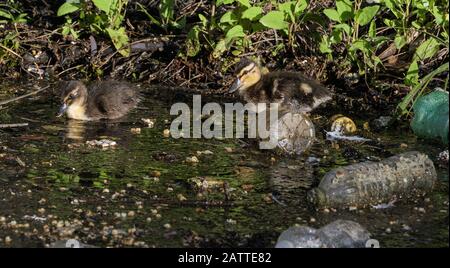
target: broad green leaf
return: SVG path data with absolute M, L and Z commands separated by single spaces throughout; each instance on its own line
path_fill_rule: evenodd
M 363 26 L 369 23 L 374 17 L 377 13 L 380 7 L 381 6 L 375 5 L 373 6 L 369 6 L 364 8 L 357 13 L 356 17 L 356 21 L 362 26 Z
M 307 8 L 308 4 L 307 0 L 297 0 L 295 6 L 294 11 L 295 15 L 298 15 L 298 13 L 302 12 Z
M 278 10 L 285 12 L 285 13 L 289 12 L 293 12 L 295 10 L 293 10 L 295 3 L 294 1 L 287 1 L 289 2 L 281 3 L 278 5 Z
M 67 2 L 65 3 L 59 7 L 57 12 L 57 16 L 63 16 L 67 14 L 72 13 L 79 10 L 80 6 L 78 4 L 71 2 Z
M 92 1 L 97 8 L 103 11 L 108 14 L 110 10 L 113 0 L 92 0 Z
M 247 8 L 251 7 L 249 0 L 237 0 L 241 5 L 247 7 Z
M 330 20 L 338 22 L 341 22 L 341 19 L 339 13 L 334 9 L 326 9 L 323 11 L 324 13 Z
M 339 0 L 336 2 L 336 6 L 337 12 L 339 15 L 341 21 L 346 21 L 352 18 L 353 18 L 353 5 L 351 1 L 347 0 Z
M 396 3 L 398 1 L 394 0 L 384 0 L 385 4 L 388 8 L 396 17 L 397 18 L 401 18 L 403 16 L 402 12 L 398 9 Z
M 414 60 L 425 60 L 425 59 L 433 57 L 439 50 L 439 43 L 435 38 L 431 37 L 422 43 L 417 49 L 414 56 Z
M 196 56 L 200 51 L 201 49 L 200 45 L 199 36 L 200 30 L 198 26 L 194 26 L 189 32 L 186 41 L 186 52 L 187 56 L 192 57 Z
M 13 16 L 9 13 L 6 12 L 2 10 L 0 10 L 0 17 L 3 17 L 9 19 L 13 19 Z
M 228 51 L 228 43 L 225 39 L 221 39 L 216 45 L 212 54 L 213 58 L 219 58 L 227 49 Z
M 371 48 L 371 47 L 368 41 L 359 39 L 361 40 L 355 40 L 357 41 L 353 42 L 349 50 L 352 51 L 360 50 L 365 53 L 366 53 L 370 52 Z
M 115 47 L 118 51 L 119 53 L 125 57 L 128 57 L 130 53 L 130 49 L 128 45 L 129 43 L 129 39 L 126 33 L 126 31 L 124 27 L 122 27 L 116 30 L 111 28 L 107 28 L 106 30 L 112 41 Z
M 410 66 L 407 72 L 404 83 L 409 86 L 414 86 L 418 84 L 419 82 L 419 69 L 417 61 L 413 61 Z
M 331 33 L 331 36 L 329 38 L 330 44 L 336 44 L 341 42 L 342 40 L 343 34 L 343 28 L 334 28 Z M 344 24 L 338 24 L 341 25 L 346 25 Z
M 72 36 L 74 39 L 78 39 L 79 37 L 78 33 L 76 33 L 78 32 L 74 30 L 76 29 L 70 28 L 70 32 Z
M 231 29 L 227 31 L 226 36 L 225 38 L 229 40 L 234 39 L 232 38 L 243 37 L 245 36 L 244 30 L 243 32 L 243 27 L 241 25 L 237 25 L 231 28 Z
M 249 8 L 243 12 L 241 18 L 244 19 L 248 19 L 252 21 L 256 19 L 261 15 L 263 11 L 261 7 L 251 7 Z
M 348 35 L 352 34 L 351 33 L 351 29 L 352 30 L 350 26 L 349 25 L 345 23 L 340 23 L 342 24 L 338 24 L 333 27 L 336 29 L 341 29 Z
M 235 2 L 235 0 L 217 0 L 216 2 L 216 6 L 231 4 Z
M 224 14 L 223 13 L 222 17 L 221 17 L 219 22 L 223 24 L 224 23 L 232 24 L 236 22 L 237 22 L 237 20 L 236 16 L 233 11 L 229 11 Z
M 284 19 L 284 13 L 280 11 L 271 11 L 260 19 L 259 22 L 268 28 L 279 30 L 286 29 L 288 28 L 288 24 Z
M 418 22 L 414 21 L 412 21 L 411 24 L 414 28 L 420 30 L 422 27 Z
M 407 40 L 405 36 L 403 35 L 398 34 L 395 38 L 394 41 L 396 48 L 399 50 L 406 44 Z
M 323 36 L 321 41 L 319 45 L 319 49 L 321 53 L 327 54 L 328 53 L 332 53 L 332 49 L 331 51 L 330 46 L 328 38 L 325 36 Z

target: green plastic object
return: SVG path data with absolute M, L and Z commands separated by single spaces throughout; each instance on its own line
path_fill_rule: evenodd
M 414 113 L 414 117 L 411 123 L 411 126 L 415 134 L 420 137 L 427 139 L 440 139 L 444 145 L 448 145 L 449 137 L 449 93 L 440 89 L 439 89 L 417 99 L 413 107 Z

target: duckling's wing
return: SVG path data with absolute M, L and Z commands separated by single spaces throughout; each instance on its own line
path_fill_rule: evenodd
M 280 92 L 277 94 L 282 94 L 284 104 L 288 104 L 295 110 L 299 112 L 308 112 L 331 99 L 331 94 L 327 88 L 326 88 L 318 82 L 299 73 L 281 72 L 279 73 L 273 73 L 272 78 L 274 86 L 272 89 Z M 276 96 L 276 91 L 272 93 Z
M 95 98 L 97 110 L 102 114 L 104 118 L 115 119 L 123 116 L 136 106 L 139 101 L 139 96 L 137 90 L 128 85 L 121 83 L 114 84 L 112 81 L 109 86 L 99 91 Z

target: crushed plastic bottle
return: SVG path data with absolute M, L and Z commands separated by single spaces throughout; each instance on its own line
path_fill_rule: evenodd
M 275 247 L 278 248 L 360 248 L 365 247 L 370 238 L 370 233 L 358 223 L 346 220 L 337 220 L 327 225 L 326 225 L 319 229 L 315 229 L 307 226 L 292 227 L 282 233 L 279 238 Z
M 300 155 L 311 147 L 315 140 L 315 129 L 314 125 L 311 121 L 305 114 L 293 113 L 287 113 L 280 118 L 275 124 L 271 125 L 270 134 L 271 140 L 279 141 L 277 143 L 278 148 L 279 148 L 286 153 L 291 154 L 295 154 Z
M 391 202 L 394 198 L 413 198 L 417 196 L 422 196 L 426 193 L 432 190 L 437 180 L 437 174 L 433 163 L 426 155 L 418 152 L 412 151 L 387 158 L 379 162 L 373 162 L 369 161 L 355 164 L 335 169 L 325 174 L 318 187 L 309 191 L 307 195 L 308 200 L 318 208 L 324 207 L 341 208 L 374 206 L 375 205 Z
M 438 89 L 430 93 L 417 99 L 413 107 L 414 113 L 414 117 L 411 123 L 411 126 L 415 134 L 420 137 L 427 139 L 439 139 L 446 145 L 448 145 L 449 137 L 449 93 L 440 89 Z

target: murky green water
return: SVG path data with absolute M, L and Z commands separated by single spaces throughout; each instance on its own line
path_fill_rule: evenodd
M 397 202 L 393 208 L 382 210 L 369 209 L 348 211 L 316 211 L 306 204 L 306 191 L 318 183 L 323 174 L 335 167 L 369 159 L 377 160 L 400 152 L 415 149 L 426 153 L 434 160 L 443 148 L 418 141 L 403 127 L 384 133 L 372 133 L 371 138 L 379 141 L 365 144 L 340 143 L 338 147 L 323 139 L 325 118 L 332 115 L 314 116 L 320 138 L 309 154 L 301 157 L 289 157 L 266 151 L 259 151 L 250 141 L 163 138 L 163 130 L 170 127 L 169 105 L 180 99 L 176 96 L 153 98 L 150 92 L 139 108 L 120 122 L 96 122 L 82 123 L 53 117 L 58 107 L 49 94 L 43 94 L 0 108 L 0 123 L 30 123 L 26 128 L 0 129 L 0 247 L 7 246 L 18 247 L 22 246 L 41 247 L 62 239 L 76 238 L 85 243 L 96 246 L 203 247 L 273 247 L 279 234 L 293 224 L 306 224 L 317 228 L 337 219 L 347 219 L 357 221 L 368 229 L 383 247 L 448 247 L 448 169 L 438 168 L 440 181 L 432 194 L 425 199 L 414 202 Z M 116 148 L 106 150 L 87 146 L 86 141 L 102 138 L 118 141 Z M 28 84 L 5 84 L 1 87 L 13 91 L 32 86 Z M 140 118 L 154 118 L 156 123 L 153 128 L 147 128 Z M 187 163 L 186 158 L 196 156 L 199 160 L 198 164 Z M 141 128 L 141 134 L 132 133 L 131 128 Z M 157 90 L 143 85 L 144 91 L 153 92 Z M 7 99 L 11 94 L 0 95 L 0 100 Z

